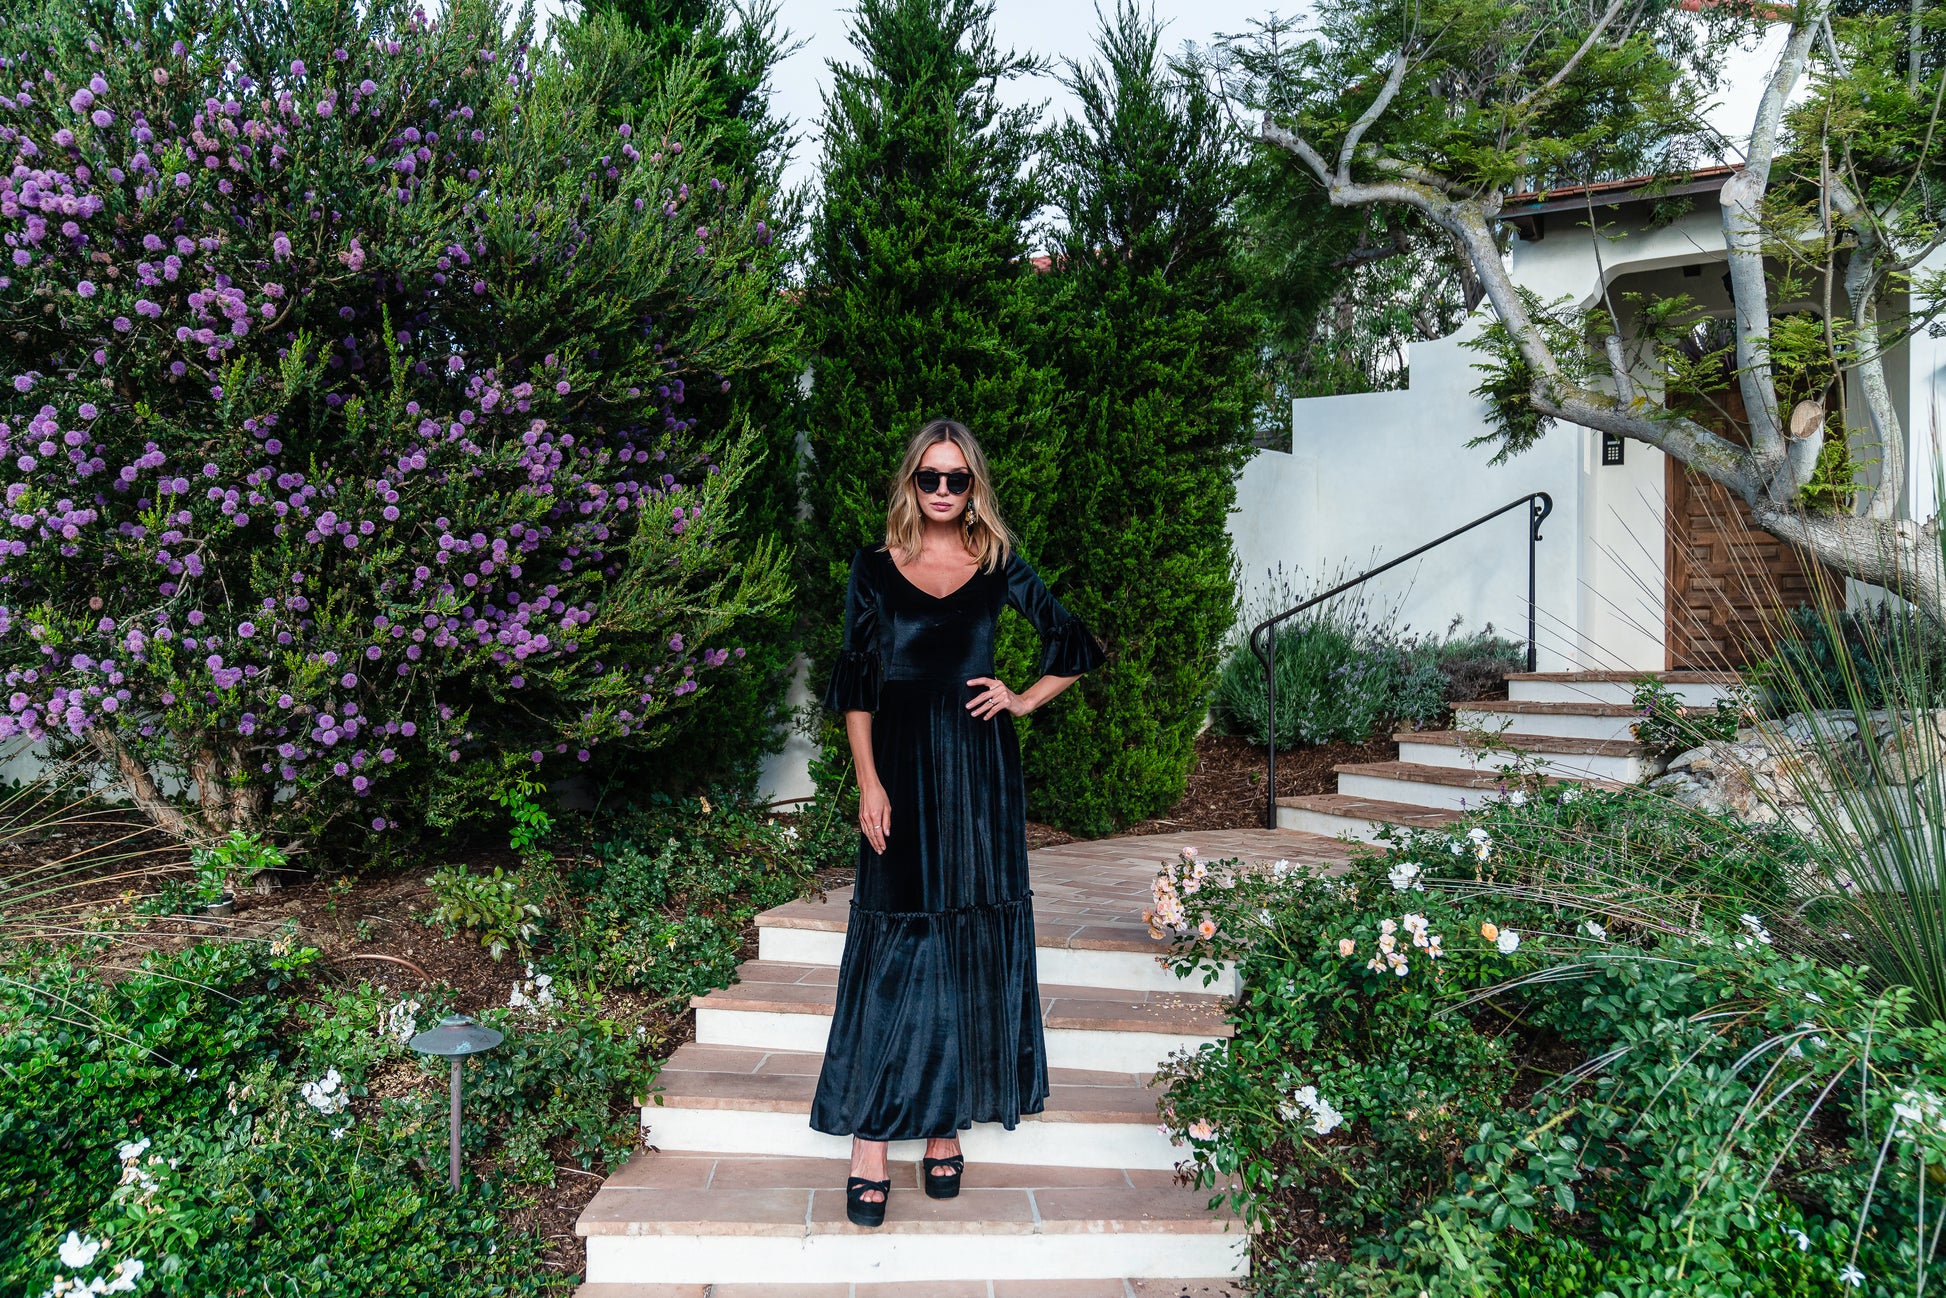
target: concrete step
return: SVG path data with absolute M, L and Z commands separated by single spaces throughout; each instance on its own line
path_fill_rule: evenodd
M 690 1042 L 678 1049 L 660 1072 L 660 1094 L 643 1111 L 646 1143 L 664 1151 L 702 1151 L 835 1158 L 849 1157 L 851 1138 L 815 1132 L 807 1125 L 822 1059 L 821 1054 Z M 1139 1167 L 1166 1171 L 1189 1154 L 1157 1130 L 1157 1092 L 1148 1085 L 1152 1074 L 1051 1068 L 1049 1096 L 1040 1114 L 1022 1115 L 1020 1128 L 1010 1134 L 995 1124 L 977 1124 L 961 1135 L 968 1161 L 1087 1167 Z M 915 1161 L 923 1152 L 922 1140 L 893 1143 L 893 1158 Z
M 1685 704 L 1707 706 L 1724 697 L 1741 681 L 1735 672 L 1675 671 L 1584 671 L 1559 673 L 1516 673 L 1507 675 L 1510 700 L 1528 702 L 1581 702 L 1628 704 L 1642 677 L 1653 677 L 1674 690 Z
M 1122 990 L 1043 983 L 1040 987 L 1048 1067 L 1148 1072 L 1174 1050 L 1195 1047 L 1233 1035 L 1223 1016 L 1229 998 L 1207 992 Z M 821 1052 L 826 1045 L 835 1005 L 836 966 L 792 963 L 759 959 L 739 966 L 739 983 L 693 998 L 697 1041 L 708 1044 L 749 1046 L 800 1052 Z
M 1334 767 L 1341 795 L 1451 810 L 1476 809 L 1501 796 L 1505 782 L 1497 774 L 1398 761 L 1341 764 Z M 1611 781 L 1546 777 L 1549 785 L 1575 784 L 1587 787 L 1614 790 L 1624 786 Z
M 1662 764 L 1652 749 L 1635 741 L 1525 736 L 1505 742 L 1534 760 L 1543 773 L 1570 778 L 1607 780 L 1632 784 L 1660 772 Z M 1512 767 L 1517 759 L 1513 754 L 1473 748 L 1468 733 L 1450 730 L 1395 733 L 1400 762 L 1497 773 Z
M 1190 987 L 1233 996 L 1238 988 L 1234 964 L 1226 961 L 1218 981 L 1206 989 L 1200 982 L 1186 983 L 1158 960 L 1161 944 L 1149 936 L 1136 905 L 1111 922 L 1108 916 L 1079 916 L 1064 912 L 1058 903 L 1035 896 L 1036 965 L 1041 982 L 1070 986 L 1166 991 Z M 835 890 L 823 899 L 800 899 L 758 915 L 760 960 L 837 966 L 841 958 L 847 926 L 851 889 Z
M 1508 700 L 1478 700 L 1454 705 L 1453 729 L 1482 729 L 1490 734 L 1499 732 L 1509 739 L 1531 735 L 1586 739 L 1633 740 L 1633 726 L 1639 714 L 1627 703 L 1548 703 Z
M 969 1278 L 1042 1281 L 1171 1277 L 1229 1280 L 1247 1275 L 1249 1232 L 1238 1218 L 1207 1206 L 1211 1194 L 1178 1186 L 1171 1171 L 1017 1166 L 968 1161 L 960 1194 L 949 1201 L 924 1196 L 916 1162 L 894 1162 L 884 1224 L 876 1229 L 851 1226 L 844 1213 L 847 1160 L 643 1151 L 609 1179 L 581 1214 L 575 1227 L 585 1244 L 589 1284 L 759 1285 L 776 1295 L 781 1279 L 796 1284 L 964 1282 Z
M 584 1284 L 575 1291 L 575 1298 L 1248 1298 L 1249 1290 L 1242 1284 L 1222 1279 L 1177 1279 L 1134 1277 L 1104 1279 L 1036 1280 L 976 1280 L 909 1283 L 751 1284 Z
M 1339 837 L 1348 837 L 1360 842 L 1378 842 L 1375 826 L 1386 824 L 1428 829 L 1436 829 L 1463 820 L 1463 815 L 1458 811 L 1430 808 L 1423 805 L 1351 796 L 1340 793 L 1280 797 L 1277 801 L 1277 818 L 1280 827 Z

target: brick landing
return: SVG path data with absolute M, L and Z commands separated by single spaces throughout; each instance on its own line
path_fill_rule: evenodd
M 1192 846 L 1205 861 L 1233 857 L 1256 861 L 1289 860 L 1292 864 L 1328 868 L 1347 861 L 1351 845 L 1334 838 L 1288 829 L 1238 829 L 1133 836 L 1074 842 L 1032 850 L 1029 855 L 1037 946 L 1075 949 L 1155 951 L 1156 947 L 1141 919 L 1158 866 Z M 832 931 L 843 929 L 853 890 L 848 887 L 831 891 L 824 902 L 802 900 L 766 912 L 761 924 Z

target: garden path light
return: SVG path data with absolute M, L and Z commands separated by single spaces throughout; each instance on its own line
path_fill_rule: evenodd
M 477 1024 L 465 1015 L 448 1015 L 435 1027 L 412 1037 L 406 1045 L 417 1053 L 451 1058 L 449 1151 L 450 1155 L 450 1186 L 457 1192 L 460 1180 L 461 1065 L 464 1058 L 492 1050 L 505 1040 L 502 1032 Z

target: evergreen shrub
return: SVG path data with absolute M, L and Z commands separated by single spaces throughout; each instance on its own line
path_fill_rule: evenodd
M 733 502 L 748 448 L 692 415 L 687 390 L 724 387 L 783 345 L 783 305 L 754 260 L 770 235 L 760 203 L 699 144 L 689 83 L 673 77 L 634 125 L 582 111 L 641 50 L 611 25 L 605 46 L 542 51 L 498 3 L 457 0 L 434 22 L 397 1 L 356 9 L 308 0 L 162 10 L 146 4 L 31 10 L 0 34 L 0 137 L 16 164 L 0 185 L 0 225 L 12 250 L 0 286 L 0 484 L 9 505 L 0 574 L 0 663 L 10 690 L 0 730 L 60 749 L 89 746 L 165 829 L 187 836 L 272 823 L 292 831 L 452 818 L 478 785 L 500 781 L 508 763 L 572 762 L 603 742 L 650 743 L 735 648 L 738 621 L 783 599 L 779 551 L 735 538 Z M 193 819 L 159 792 L 169 776 L 197 790 Z
M 860 0 L 849 37 L 860 62 L 833 64 L 823 120 L 822 197 L 809 234 L 802 318 L 812 362 L 804 425 L 810 453 L 800 586 L 813 679 L 821 683 L 836 655 L 851 556 L 858 547 L 883 540 L 888 481 L 909 438 L 928 418 L 952 417 L 972 429 L 994 469 L 998 499 L 1030 562 L 1040 560 L 1058 449 L 1054 374 L 1033 353 L 1036 326 L 1024 227 L 1044 197 L 1034 169 L 1034 107 L 1001 108 L 997 85 L 1034 68 L 1034 61 L 997 48 L 991 30 L 992 0 Z M 1031 627 L 1012 614 L 1002 619 L 996 666 L 1003 678 L 1020 685 L 1038 657 Z M 824 745 L 843 745 L 842 727 L 825 720 Z
M 1164 811 L 1182 797 L 1233 609 L 1232 552 L 1226 527 L 1249 442 L 1258 387 L 1255 326 L 1246 306 L 1228 214 L 1235 195 L 1240 149 L 1216 98 L 1193 75 L 1164 65 L 1159 24 L 1128 0 L 1103 19 L 1095 60 L 1067 71 L 1082 111 L 1049 136 L 1046 157 L 1058 226 L 1053 235 L 1053 268 L 1035 284 L 1043 300 L 1046 352 L 1060 376 L 1062 438 L 1059 482 L 1046 510 L 1043 574 L 1107 645 L 1107 662 L 1030 719 L 1022 750 L 1032 815 L 1073 832 L 1097 836 Z
M 1319 605 L 1276 628 L 1276 744 L 1280 748 L 1337 743 L 1362 743 L 1397 722 L 1424 729 L 1443 723 L 1453 705 L 1497 691 L 1507 673 L 1525 670 L 1525 646 L 1486 629 L 1462 635 L 1456 621 L 1443 636 L 1414 635 L 1355 596 Z M 1267 745 L 1270 730 L 1263 665 L 1241 638 L 1222 663 L 1211 710 L 1214 723 L 1228 733 L 1246 736 L 1255 744 Z

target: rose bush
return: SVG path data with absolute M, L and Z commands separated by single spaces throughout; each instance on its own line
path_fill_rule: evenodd
M 0 669 L 6 681 L 0 736 L 95 754 L 159 826 L 183 838 L 267 826 L 301 834 L 350 817 L 372 830 L 451 813 L 470 776 L 495 778 L 508 762 L 576 761 L 605 741 L 647 742 L 735 649 L 737 623 L 784 598 L 779 554 L 736 538 L 732 499 L 750 439 L 696 425 L 687 390 L 726 387 L 788 346 L 784 307 L 752 260 L 769 239 L 763 195 L 713 170 L 690 130 L 690 82 L 673 73 L 644 119 L 615 126 L 588 109 L 648 54 L 617 25 L 564 51 L 542 48 L 495 3 L 456 0 L 436 20 L 397 2 L 366 7 L 282 1 L 168 16 L 141 5 L 100 8 L 94 30 L 52 8 L 0 33 L 0 145 L 14 154 L 0 194 Z
M 1946 1157 L 1946 1030 L 1911 992 L 1858 963 L 1850 932 L 1821 933 L 1790 889 L 1809 848 L 1788 831 L 1714 823 L 1640 791 L 1590 792 L 1534 786 L 1444 829 L 1398 831 L 1330 876 L 1300 866 L 1182 858 L 1157 873 L 1148 921 L 1178 973 L 1214 978 L 1219 960 L 1237 959 L 1242 985 L 1230 1039 L 1174 1055 L 1159 1069 L 1163 1129 L 1188 1147 L 1182 1170 L 1260 1222 L 1253 1282 L 1269 1298 L 1474 1298 L 1478 1295 L 1769 1298 L 1818 1292 L 1919 1293 L 1946 1274 L 1937 1252 L 1937 1186 Z

